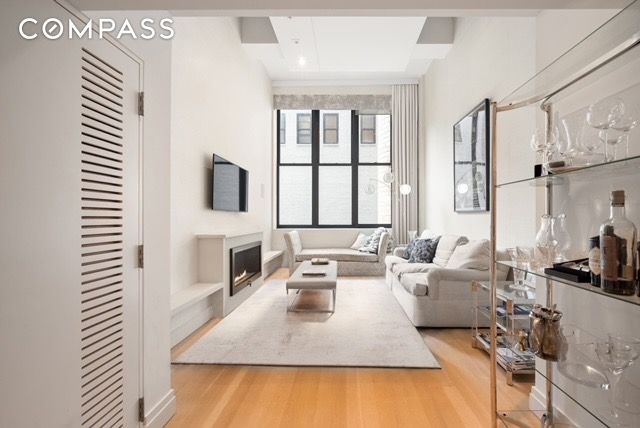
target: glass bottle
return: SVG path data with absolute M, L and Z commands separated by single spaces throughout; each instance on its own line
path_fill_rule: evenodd
M 551 218 L 553 237 L 557 244 L 554 259 L 556 263 L 569 260 L 569 252 L 571 245 L 571 238 L 566 226 L 566 215 L 563 213 Z
M 625 193 L 621 190 L 611 191 L 611 211 L 610 218 L 600 226 L 601 270 L 601 286 L 604 292 L 625 295 L 634 295 L 636 290 L 636 254 L 637 230 L 633 223 L 625 217 Z
M 536 236 L 536 258 L 542 267 L 551 267 L 555 259 L 555 255 L 557 244 L 557 242 L 553 236 L 552 217 L 546 214 L 541 217 L 541 223 L 540 228 Z

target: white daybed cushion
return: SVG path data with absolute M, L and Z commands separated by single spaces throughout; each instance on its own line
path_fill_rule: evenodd
M 296 255 L 296 261 L 298 262 L 312 259 L 317 257 L 324 258 L 328 258 L 329 260 L 342 261 L 365 262 L 378 262 L 378 255 L 345 248 L 327 248 L 325 249 L 305 249 Z
M 450 258 L 457 246 L 465 244 L 469 241 L 467 237 L 456 235 L 445 234 L 440 237 L 434 259 L 433 263 L 441 267 L 447 267 L 447 264 Z

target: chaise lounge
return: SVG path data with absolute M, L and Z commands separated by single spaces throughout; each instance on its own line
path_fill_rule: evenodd
M 389 232 L 383 232 L 380 238 L 377 254 L 365 252 L 350 248 L 304 248 L 298 231 L 292 231 L 285 234 L 286 252 L 286 262 L 292 273 L 297 268 L 301 262 L 315 258 L 326 258 L 337 261 L 339 276 L 383 276 L 385 272 L 385 258 L 390 237 Z

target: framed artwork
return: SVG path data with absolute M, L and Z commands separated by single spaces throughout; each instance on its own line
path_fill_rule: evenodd
M 490 173 L 489 145 L 490 141 L 490 99 L 485 99 L 453 126 L 454 197 L 454 211 L 459 212 L 480 212 L 489 211 Z

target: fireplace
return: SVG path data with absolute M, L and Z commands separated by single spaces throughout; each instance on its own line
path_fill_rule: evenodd
M 252 282 L 261 277 L 261 267 L 262 263 L 261 250 L 261 242 L 254 242 L 252 243 L 236 247 L 230 249 L 230 296 L 234 295 L 244 288 L 252 285 Z

